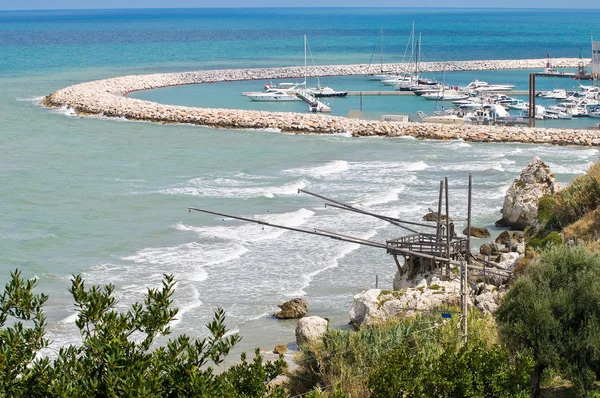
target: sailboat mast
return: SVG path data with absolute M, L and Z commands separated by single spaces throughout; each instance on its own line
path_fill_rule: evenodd
M 383 73 L 383 33 L 383 28 L 381 25 L 380 30 L 380 72 Z
M 415 71 L 416 77 L 418 80 L 419 68 L 421 45 L 421 32 L 419 35 L 419 38 L 417 42 L 417 53 L 415 65 Z
M 306 89 L 307 84 L 306 79 L 307 81 L 307 39 L 305 34 L 304 36 L 304 88 Z

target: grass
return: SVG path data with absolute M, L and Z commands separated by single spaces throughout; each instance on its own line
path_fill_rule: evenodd
M 427 313 L 423 313 L 412 319 L 398 318 L 382 324 L 366 326 L 355 332 L 351 331 L 329 330 L 321 342 L 303 347 L 298 359 L 299 367 L 289 377 L 288 387 L 292 396 L 305 393 L 319 388 L 323 391 L 314 396 L 331 398 L 342 392 L 348 397 L 371 397 L 367 382 L 371 373 L 381 362 L 382 358 L 396 346 L 408 342 L 417 345 L 429 355 L 439 355 L 441 348 L 450 344 L 459 344 L 459 318 L 456 314 L 450 319 L 444 320 L 440 317 L 442 312 L 456 313 L 458 308 L 446 308 Z M 491 317 L 481 317 L 477 310 L 469 316 L 469 329 L 490 344 L 497 343 L 497 334 L 495 324 Z

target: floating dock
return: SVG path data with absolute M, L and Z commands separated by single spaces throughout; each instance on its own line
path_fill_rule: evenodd
M 348 96 L 415 96 L 414 92 L 410 91 L 385 90 L 384 90 L 380 91 L 348 91 Z M 528 91 L 509 91 L 505 92 L 502 92 L 502 94 L 519 95 L 528 95 Z
M 330 113 L 332 109 L 327 105 L 320 101 L 314 96 L 304 89 L 298 89 L 296 92 L 297 97 L 306 102 L 309 106 L 309 111 L 314 112 L 323 112 Z

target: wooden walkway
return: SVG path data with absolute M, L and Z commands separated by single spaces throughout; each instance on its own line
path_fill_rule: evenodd
M 407 96 L 415 96 L 415 94 L 411 91 L 381 90 L 383 91 L 348 91 L 348 96 Z M 528 95 L 528 91 L 507 91 L 502 94 L 511 95 Z

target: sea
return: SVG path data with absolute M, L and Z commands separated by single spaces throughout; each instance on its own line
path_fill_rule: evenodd
M 473 225 L 489 228 L 495 237 L 499 232 L 495 226 L 507 187 L 536 155 L 546 162 L 563 187 L 586 170 L 600 156 L 596 148 L 522 144 L 496 144 L 456 141 L 420 141 L 409 138 L 354 138 L 348 135 L 294 135 L 268 130 L 232 130 L 79 116 L 66 109 L 42 109 L 40 99 L 60 88 L 82 82 L 124 75 L 226 68 L 297 66 L 304 63 L 303 36 L 307 35 L 310 46 L 309 64 L 320 65 L 395 62 L 404 60 L 412 25 L 422 34 L 422 61 L 545 58 L 548 52 L 553 57 L 591 57 L 591 35 L 599 36 L 600 10 L 379 8 L 246 8 L 242 9 L 175 9 L 0 11 L 0 283 L 4 286 L 15 269 L 38 281 L 37 291 L 50 295 L 44 311 L 48 319 L 47 336 L 52 342 L 47 354 L 53 356 L 61 346 L 80 343 L 74 303 L 68 291 L 73 275 L 82 274 L 87 286 L 113 284 L 119 312 L 142 300 L 147 289 L 159 287 L 164 274 L 173 274 L 177 282 L 173 299 L 180 312 L 172 324 L 172 336 L 184 333 L 201 339 L 209 334 L 206 326 L 218 307 L 225 309 L 227 328 L 243 336 L 237 352 L 293 342 L 296 322 L 273 319 L 280 303 L 299 296 L 309 301 L 309 314 L 329 318 L 331 327 L 346 328 L 354 295 L 372 287 L 391 288 L 395 267 L 393 259 L 380 249 L 189 211 L 190 206 L 307 230 L 319 229 L 381 242 L 407 232 L 378 219 L 323 206 L 322 199 L 297 192 L 302 188 L 355 206 L 364 210 L 416 222 L 437 204 L 439 181 L 449 178 L 450 212 L 461 231 L 466 217 L 468 175 L 473 174 Z M 306 112 L 304 104 L 254 104 L 240 93 L 261 90 L 266 81 L 246 81 L 167 88 L 136 93 L 136 97 L 167 103 L 212 107 Z M 382 113 L 414 115 L 418 110 L 429 112 L 439 105 L 411 97 L 350 97 L 330 100 L 334 115 L 361 109 L 375 119 Z M 431 76 L 459 86 L 475 79 L 526 88 L 528 71 L 498 71 L 494 72 L 453 72 Z M 321 83 L 339 90 L 379 90 L 378 83 L 356 77 L 321 77 Z M 545 79 L 537 88 L 571 88 L 579 83 L 566 79 Z

